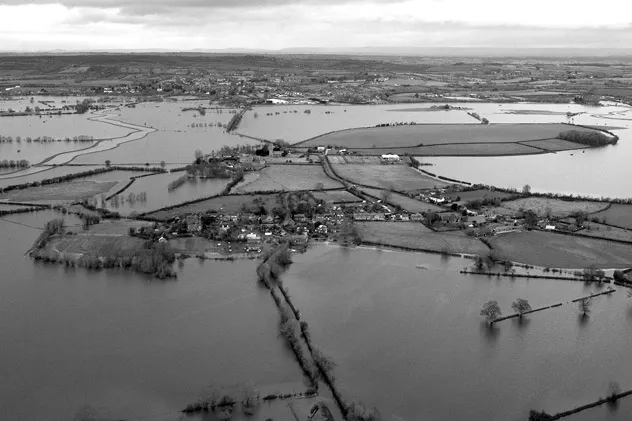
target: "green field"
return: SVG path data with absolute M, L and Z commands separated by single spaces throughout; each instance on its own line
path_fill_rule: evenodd
M 413 222 L 361 222 L 355 224 L 363 241 L 407 248 L 440 252 L 446 251 L 452 253 L 478 254 L 485 255 L 490 251 L 480 240 L 460 234 L 437 233 L 433 232 L 422 224 Z
M 510 233 L 494 237 L 490 240 L 493 247 L 498 253 L 501 259 L 528 264 L 547 267 L 556 267 L 581 269 L 593 264 L 603 268 L 621 268 L 632 267 L 632 246 L 603 240 L 538 231 L 528 231 L 530 232 Z
M 541 216 L 545 216 L 550 210 L 551 216 L 565 217 L 576 212 L 582 212 L 587 214 L 591 214 L 605 209 L 608 205 L 607 203 L 586 201 L 566 201 L 555 199 L 536 197 L 529 197 L 506 202 L 503 202 L 502 207 L 515 211 L 522 210 L 532 210 Z
M 522 142 L 522 144 L 537 148 L 543 149 L 549 151 L 562 151 L 569 150 L 584 149 L 588 146 L 580 144 L 560 139 L 549 139 L 547 140 L 532 141 L 526 142 Z
M 330 178 L 325 174 L 320 165 L 275 165 L 265 168 L 258 172 L 258 177 L 249 183 L 243 184 L 233 189 L 233 193 L 243 193 L 269 191 L 317 190 L 322 187 L 326 189 L 337 188 L 343 188 L 342 184 Z
M 612 204 L 609 208 L 590 216 L 598 218 L 600 222 L 607 224 L 625 228 L 632 229 L 632 205 L 628 205 Z
M 71 181 L 62 183 L 29 188 L 21 190 L 16 190 L 0 195 L 0 200 L 23 202 L 50 201 L 75 201 L 90 198 L 103 193 L 106 193 L 118 183 L 116 182 Z
M 75 254 L 82 254 L 96 256 L 122 257 L 129 256 L 135 252 L 144 248 L 144 240 L 124 235 L 102 235 L 80 234 L 79 235 L 67 236 L 54 239 L 47 244 L 45 248 L 61 252 Z
M 426 124 L 354 129 L 340 131 L 316 137 L 297 144 L 303 147 L 323 145 L 335 145 L 348 148 L 372 148 L 411 147 L 460 143 L 475 143 L 520 142 L 555 138 L 560 132 L 569 130 L 569 125 L 553 123 L 544 123 L 542 124 L 493 124 L 489 125 L 475 124 Z
M 427 146 L 415 148 L 414 154 L 422 156 L 495 156 L 518 155 L 526 155 L 542 153 L 545 152 L 542 149 L 536 148 L 519 143 L 474 143 L 470 144 L 464 143 L 459 144 L 451 144 Z M 395 154 L 399 151 L 395 149 Z M 367 152 L 370 150 L 362 150 Z
M 445 209 L 438 206 L 415 199 L 392 191 L 388 199 L 388 204 L 399 206 L 407 212 L 414 213 L 439 212 L 445 211 Z M 365 188 L 360 188 L 361 191 L 366 193 L 381 200 L 384 190 Z
M 381 188 L 391 188 L 401 191 L 415 191 L 433 188 L 442 188 L 448 185 L 447 183 L 428 177 L 412 168 L 405 165 L 387 165 L 337 164 L 332 166 L 335 172 L 341 177 L 355 184 L 366 185 Z
M 150 214 L 151 217 L 160 220 L 167 220 L 184 214 L 193 213 L 204 213 L 210 211 L 214 211 L 226 213 L 239 213 L 243 205 L 251 207 L 256 206 L 254 200 L 260 200 L 263 206 L 268 210 L 270 210 L 277 205 L 278 194 L 271 194 L 259 195 L 253 194 L 251 195 L 235 195 L 223 196 L 206 200 L 192 204 L 180 206 L 170 210 L 154 212 Z
M 315 198 L 323 200 L 327 203 L 331 204 L 334 203 L 342 203 L 357 202 L 363 200 L 345 190 L 331 190 L 329 191 L 313 191 L 312 193 Z
M 448 193 L 444 194 L 445 197 L 451 198 L 455 198 L 460 197 L 461 201 L 468 201 L 488 199 L 496 199 L 494 198 L 503 199 L 513 198 L 518 194 L 513 194 L 505 192 L 499 191 L 494 191 L 483 189 L 477 189 L 479 190 L 463 191 Z

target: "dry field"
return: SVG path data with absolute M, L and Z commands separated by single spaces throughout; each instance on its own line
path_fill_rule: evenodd
M 321 199 L 330 204 L 335 203 L 344 203 L 357 202 L 363 200 L 345 190 L 331 190 L 329 191 L 312 191 L 313 196 L 317 199 Z
M 443 196 L 450 198 L 460 197 L 462 201 L 466 201 L 481 200 L 489 198 L 492 199 L 496 198 L 503 199 L 511 198 L 516 196 L 516 194 L 506 193 L 508 192 L 494 191 L 482 189 L 477 190 L 465 191 L 447 193 Z
M 493 124 L 489 125 L 475 124 L 426 124 L 354 129 L 335 132 L 310 139 L 300 143 L 300 146 L 336 145 L 349 148 L 377 148 L 400 147 L 413 147 L 425 145 L 464 143 L 520 142 L 555 138 L 560 132 L 569 130 L 571 126 L 553 123 L 544 123 L 542 124 Z M 586 129 L 576 128 L 582 131 Z
M 220 211 L 226 213 L 239 213 L 243 205 L 251 207 L 255 206 L 254 200 L 259 199 L 264 207 L 268 210 L 270 210 L 277 205 L 278 194 L 254 195 L 231 195 L 214 198 L 192 204 L 180 206 L 170 210 L 160 211 L 150 214 L 151 217 L 160 220 L 167 220 L 184 214 L 195 213 L 204 213 L 210 211 Z
M 21 202 L 50 201 L 75 201 L 90 198 L 100 194 L 105 193 L 117 185 L 117 182 L 101 182 L 101 183 L 90 181 L 72 181 L 62 183 L 24 189 L 22 190 L 16 190 L 0 195 L 0 200 L 4 200 Z
M 577 233 L 579 234 L 596 238 L 608 239 L 622 241 L 632 242 L 632 230 L 625 229 L 591 222 L 585 222 L 584 225 L 586 227 Z
M 345 164 L 341 165 L 331 165 L 339 176 L 353 183 L 360 184 L 382 188 L 392 188 L 402 191 L 412 191 L 445 187 L 447 183 L 428 177 L 413 169 L 404 165 L 372 165 L 350 164 Z
M 520 143 L 475 143 L 471 144 L 451 144 L 427 146 L 416 148 L 415 154 L 423 156 L 495 156 L 518 155 L 525 155 L 543 153 L 543 150 Z
M 550 209 L 551 216 L 566 217 L 575 212 L 583 212 L 589 214 L 601 211 L 607 207 L 607 203 L 584 201 L 565 201 L 557 199 L 534 197 L 530 197 L 502 203 L 502 207 L 516 211 L 521 210 L 532 210 L 541 216 L 545 216 Z
M 119 257 L 128 256 L 139 250 L 144 249 L 144 240 L 124 235 L 99 235 L 81 234 L 79 235 L 67 236 L 55 239 L 49 242 L 46 247 L 47 248 L 61 252 L 77 254 L 83 254 L 97 256 L 106 256 Z
M 340 183 L 330 178 L 325 174 L 320 165 L 276 165 L 265 168 L 259 172 L 259 177 L 250 183 L 241 185 L 232 191 L 236 193 L 242 193 L 266 191 L 281 191 L 310 190 L 317 190 L 320 184 L 326 189 L 343 187 Z
M 390 204 L 399 206 L 406 211 L 413 213 L 440 212 L 445 211 L 445 209 L 425 202 L 420 201 L 398 193 L 392 192 L 387 202 Z M 361 191 L 381 200 L 384 190 L 365 188 L 360 188 Z
M 437 252 L 447 251 L 451 253 L 461 253 L 487 255 L 490 249 L 477 239 L 458 234 L 437 233 L 433 232 L 421 223 L 407 222 L 364 222 L 355 224 L 363 241 L 383 244 L 386 245 L 403 247 L 412 249 L 436 251 Z
M 516 262 L 547 267 L 572 268 L 581 269 L 593 264 L 603 268 L 621 268 L 632 267 L 632 246 L 603 240 L 537 231 L 510 233 L 495 237 L 490 240 L 493 247 L 499 254 L 500 258 Z
M 549 139 L 547 140 L 534 141 L 526 142 L 521 142 L 522 144 L 533 147 L 542 149 L 553 152 L 558 151 L 573 150 L 590 148 L 588 146 L 564 140 L 558 139 Z
M 606 224 L 625 228 L 632 229 L 632 205 L 627 205 L 613 204 L 607 209 L 597 213 L 591 216 L 598 217 L 600 221 Z

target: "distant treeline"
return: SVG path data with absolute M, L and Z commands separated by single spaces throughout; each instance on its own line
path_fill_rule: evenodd
M 616 144 L 618 140 L 618 136 L 611 137 L 599 131 L 587 131 L 569 130 L 558 134 L 557 138 L 563 140 L 595 147 L 608 145 L 611 144 Z

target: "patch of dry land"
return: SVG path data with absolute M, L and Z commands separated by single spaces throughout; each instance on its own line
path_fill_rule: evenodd
M 468 201 L 488 199 L 506 199 L 511 198 L 516 196 L 516 194 L 507 193 L 507 192 L 487 190 L 485 189 L 476 189 L 478 190 L 463 191 L 453 192 L 444 194 L 445 197 L 451 198 L 455 198 L 459 197 L 461 201 Z
M 560 139 L 550 139 L 546 140 L 539 140 L 526 142 L 522 142 L 521 144 L 551 152 L 560 151 L 582 149 L 589 148 L 589 146 L 581 144 Z
M 395 192 L 389 192 L 390 194 L 388 198 L 388 204 L 395 205 L 400 207 L 407 212 L 414 213 L 441 212 L 445 210 L 444 208 L 403 195 Z M 382 200 L 382 196 L 386 190 L 384 190 L 365 188 L 360 188 L 361 191 L 369 195 Z
M 364 242 L 424 251 L 475 254 L 485 255 L 489 252 L 489 248 L 479 240 L 460 234 L 436 233 L 420 223 L 410 222 L 361 222 L 356 224 L 361 238 Z
M 278 203 L 279 194 L 266 194 L 264 195 L 248 194 L 246 195 L 236 195 L 222 196 L 201 201 L 196 203 L 179 206 L 169 210 L 164 210 L 148 213 L 152 218 L 163 221 L 171 219 L 181 215 L 193 213 L 204 213 L 212 211 L 227 213 L 239 213 L 244 205 L 249 208 L 257 208 L 262 205 L 270 212 Z
M 380 148 L 411 147 L 465 143 L 499 143 L 522 142 L 556 138 L 560 132 L 568 131 L 572 128 L 584 131 L 591 131 L 589 129 L 554 123 L 543 123 L 541 124 L 424 124 L 354 129 L 335 132 L 316 137 L 296 144 L 305 147 L 324 145 L 334 145 L 349 148 Z
M 632 242 L 632 230 L 591 222 L 584 222 L 584 228 L 576 233 L 578 234 L 593 237 L 621 241 Z
M 501 259 L 533 265 L 548 267 L 556 267 L 581 269 L 593 264 L 603 268 L 626 268 L 632 266 L 632 245 L 622 244 L 604 240 L 538 231 L 522 232 L 504 234 L 490 239 L 492 246 L 498 253 Z
M 545 216 L 550 211 L 552 216 L 562 217 L 566 217 L 576 212 L 582 212 L 587 214 L 591 214 L 603 210 L 608 207 L 608 203 L 585 201 L 565 201 L 557 199 L 534 197 L 530 197 L 504 202 L 501 206 L 515 211 L 522 210 L 532 210 L 541 216 Z
M 632 205 L 613 204 L 608 208 L 591 216 L 598 218 L 602 222 L 606 224 L 625 228 L 632 229 Z
M 401 191 L 413 191 L 424 190 L 434 188 L 443 188 L 449 184 L 426 176 L 412 168 L 405 165 L 389 165 L 337 164 L 332 166 L 335 172 L 341 177 L 351 182 L 356 184 L 388 189 L 392 188 Z
M 82 255 L 120 257 L 130 256 L 139 251 L 144 249 L 144 240 L 139 238 L 131 237 L 124 235 L 102 235 L 81 234 L 77 235 L 68 235 L 51 239 L 45 247 L 45 251 L 50 251 L 74 255 L 79 258 Z
M 35 202 L 45 201 L 50 202 L 76 201 L 93 197 L 97 195 L 105 193 L 117 185 L 117 182 L 72 181 L 62 183 L 11 191 L 7 193 L 0 195 L 0 201 Z
M 315 198 L 323 200 L 327 203 L 331 204 L 336 203 L 344 203 L 359 202 L 363 200 L 360 198 L 345 190 L 331 190 L 329 191 L 313 191 L 312 193 Z
M 325 174 L 320 165 L 274 165 L 265 168 L 258 172 L 258 177 L 249 183 L 243 184 L 234 189 L 233 193 L 238 193 L 261 192 L 268 191 L 272 192 L 304 190 L 317 190 L 320 188 L 330 189 L 339 188 L 343 188 L 342 184 L 330 178 Z

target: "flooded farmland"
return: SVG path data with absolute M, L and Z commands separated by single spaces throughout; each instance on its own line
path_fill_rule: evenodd
M 591 402 L 606 393 L 610 381 L 617 381 L 625 391 L 632 383 L 632 375 L 619 369 L 632 363 L 632 355 L 623 351 L 632 345 L 628 332 L 631 316 L 630 303 L 623 291 L 595 300 L 593 314 L 583 323 L 574 304 L 530 315 L 521 324 L 517 319 L 501 322 L 492 331 L 484 326 L 478 313 L 486 300 L 497 300 L 505 314 L 511 314 L 510 303 L 519 297 L 527 299 L 534 307 L 566 301 L 593 293 L 594 289 L 581 283 L 535 279 L 530 280 L 461 275 L 457 272 L 471 261 L 454 258 L 446 260 L 439 256 L 363 249 L 346 250 L 331 246 L 319 246 L 298 257 L 285 278 L 285 285 L 310 328 L 314 342 L 337 362 L 336 382 L 346 399 L 361 401 L 380 410 L 384 419 L 425 420 L 525 420 L 531 408 L 553 413 Z
M 3 381 L 0 387 L 0 413 L 11 414 L 11 419 L 23 421 L 36 419 L 69 420 L 85 405 L 99 409 L 100 416 L 113 419 L 148 417 L 154 421 L 180 420 L 179 411 L 211 386 L 231 386 L 249 384 L 261 391 L 280 391 L 284 393 L 303 390 L 302 375 L 291 353 L 277 337 L 278 313 L 268 293 L 258 286 L 255 277 L 255 262 L 204 262 L 189 259 L 177 269 L 178 280 L 163 282 L 126 271 L 92 271 L 37 264 L 23 254 L 39 234 L 36 228 L 57 215 L 47 211 L 32 214 L 7 216 L 0 223 L 5 240 L 0 247 L 0 261 L 4 267 L 12 267 L 11 275 L 2 277 L 0 283 L 0 305 L 4 316 L 0 321 L 4 344 L 0 349 Z M 71 229 L 80 230 L 78 222 L 66 217 Z

